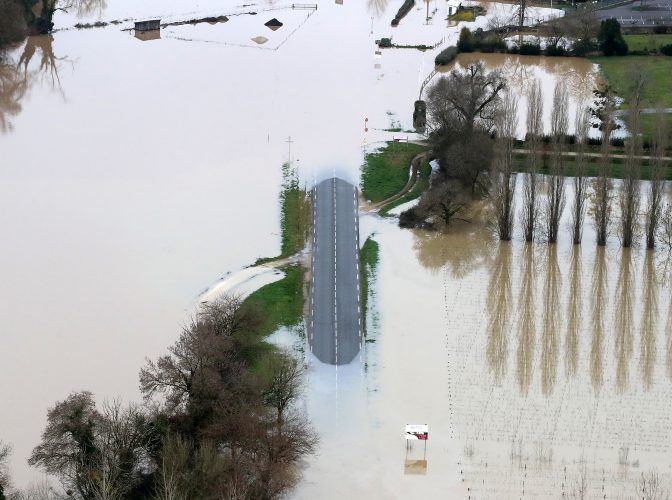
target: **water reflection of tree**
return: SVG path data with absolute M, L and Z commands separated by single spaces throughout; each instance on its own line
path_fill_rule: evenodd
M 560 304 L 559 299 L 561 283 L 560 272 L 557 259 L 557 245 L 549 245 L 547 253 L 546 270 L 544 286 L 543 324 L 542 328 L 540 366 L 541 370 L 541 386 L 543 394 L 550 395 L 553 391 L 556 382 L 558 349 L 557 327 L 560 321 Z
M 368 0 L 367 5 L 368 10 L 371 15 L 376 18 L 379 18 L 383 16 L 387 8 L 387 4 L 389 3 L 389 0 Z
M 522 281 L 519 295 L 520 321 L 518 332 L 518 344 L 516 354 L 517 380 L 521 393 L 526 395 L 529 389 L 532 377 L 533 360 L 536 340 L 535 310 L 535 269 L 534 248 L 532 243 L 527 243 L 524 248 L 522 256 Z
M 477 268 L 485 265 L 491 260 L 493 241 L 491 234 L 481 227 L 468 228 L 464 225 L 457 225 L 453 227 L 449 227 L 446 232 L 417 230 L 413 232 L 415 240 L 414 245 L 418 260 L 424 267 L 437 271 L 447 265 L 455 279 L 461 279 Z
M 13 130 L 11 119 L 19 115 L 22 110 L 21 102 L 25 95 L 28 89 L 28 85 L 26 81 L 13 63 L 7 63 L 0 60 L 0 133 L 6 133 Z
M 654 368 L 657 350 L 656 345 L 656 328 L 658 316 L 658 285 L 654 265 L 654 256 L 652 251 L 647 251 L 645 255 L 643 283 L 643 309 L 640 332 L 641 336 L 640 355 L 640 368 L 644 387 L 648 390 L 652 386 Z
M 48 35 L 28 37 L 17 61 L 11 57 L 0 63 L 0 132 L 5 133 L 13 129 L 11 119 L 17 116 L 22 110 L 21 102 L 26 95 L 31 86 L 37 83 L 47 85 L 53 90 L 58 91 L 64 98 L 64 94 L 59 74 L 61 63 L 70 61 L 64 57 L 56 57 L 53 51 L 53 37 Z
M 488 336 L 486 350 L 486 359 L 497 383 L 501 382 L 506 372 L 508 353 L 508 344 L 507 331 L 512 303 L 511 278 L 511 262 L 512 248 L 510 242 L 499 242 L 497 252 L 493 264 L 488 288 L 489 292 L 487 300 L 488 317 Z
M 667 337 L 666 341 L 667 345 L 666 352 L 666 365 L 668 377 L 672 380 L 672 294 L 670 297 L 670 302 L 668 308 L 666 326 L 666 331 Z
M 618 392 L 624 392 L 628 385 L 629 369 L 629 363 L 633 348 L 633 337 L 632 333 L 633 323 L 633 282 L 631 268 L 631 252 L 629 248 L 623 248 L 622 252 L 618 279 L 616 288 L 615 309 L 616 314 L 614 323 L 616 370 L 616 387 Z
M 567 376 L 572 377 L 576 375 L 578 367 L 579 347 L 579 333 L 581 329 L 582 321 L 582 311 L 583 303 L 582 290 L 581 247 L 575 244 L 572 249 L 570 268 L 570 275 L 567 316 L 567 327 L 565 345 L 565 367 Z
M 603 352 L 604 324 L 603 309 L 605 306 L 608 292 L 606 278 L 606 259 L 605 248 L 598 246 L 596 250 L 592 281 L 591 326 L 592 333 L 590 359 L 591 382 L 595 392 L 599 391 L 602 385 L 603 377 Z
M 96 17 L 100 18 L 107 7 L 107 4 L 106 0 L 71 0 L 68 5 L 70 8 L 74 9 L 78 17 L 90 17 L 95 13 Z

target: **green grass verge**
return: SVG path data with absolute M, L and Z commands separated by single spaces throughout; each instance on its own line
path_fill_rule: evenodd
M 283 183 L 280 197 L 281 252 L 279 256 L 258 259 L 254 265 L 258 265 L 275 260 L 288 257 L 302 250 L 310 231 L 312 221 L 311 216 L 311 199 L 306 190 L 300 187 L 297 172 L 285 164 L 283 168 Z
M 627 102 L 631 81 L 630 73 L 633 65 L 641 65 L 646 75 L 646 82 L 643 93 L 644 107 L 655 107 L 659 105 L 666 107 L 672 107 L 672 68 L 672 57 L 660 56 L 625 56 L 623 57 L 591 57 L 590 59 L 599 64 L 602 72 L 607 81 L 611 84 L 616 94 L 625 99 L 624 107 L 627 107 Z
M 379 211 L 379 215 L 384 216 L 384 217 L 389 215 L 389 211 L 403 204 L 413 200 L 421 196 L 424 191 L 428 188 L 431 174 L 431 167 L 428 160 L 424 159 L 420 167 L 420 177 L 418 181 L 410 191 L 406 193 L 398 199 L 382 207 Z
M 379 258 L 379 244 L 369 236 L 360 250 L 360 271 L 361 293 L 362 315 L 362 327 L 365 337 L 367 332 L 366 328 L 367 326 L 366 322 L 368 305 L 369 287 L 375 274 Z
M 303 318 L 303 310 L 304 300 L 303 289 L 304 269 L 300 266 L 289 266 L 282 269 L 285 273 L 285 277 L 280 280 L 261 287 L 246 298 L 243 305 L 258 308 L 263 311 L 266 320 L 259 330 L 261 337 L 265 337 L 271 334 L 281 327 L 293 327 L 299 325 Z
M 409 169 L 412 158 L 427 148 L 415 144 L 396 142 L 388 142 L 386 147 L 377 152 L 366 154 L 362 170 L 362 192 L 366 199 L 374 202 L 378 202 L 390 197 L 402 190 L 408 180 Z
M 622 179 L 625 159 L 615 159 L 611 158 L 609 166 L 609 177 Z M 586 168 L 586 177 L 597 177 L 599 168 L 598 158 L 592 157 L 587 159 L 588 161 Z M 575 174 L 575 161 L 573 159 L 563 161 L 564 176 L 573 177 Z M 526 172 L 526 161 L 524 155 L 517 155 L 514 161 L 514 164 L 517 171 L 522 172 Z M 641 180 L 650 180 L 650 166 L 648 160 L 642 160 L 641 167 Z M 664 178 L 668 180 L 672 180 L 672 166 L 668 166 L 666 170 Z M 549 162 L 547 161 L 547 165 L 541 169 L 541 173 L 548 174 L 548 166 Z
M 640 51 L 649 50 L 647 51 L 658 50 L 664 45 L 672 44 L 672 34 L 637 34 L 633 35 L 624 35 L 624 38 L 628 46 L 630 51 L 636 50 Z
M 474 12 L 471 10 L 461 10 L 452 15 L 448 16 L 448 21 L 459 22 L 463 21 L 466 22 L 474 22 L 476 17 Z

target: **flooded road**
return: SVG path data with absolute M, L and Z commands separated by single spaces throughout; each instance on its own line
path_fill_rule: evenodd
M 337 168 L 348 181 L 357 181 L 363 152 L 395 134 L 384 130 L 398 122 L 404 130 L 411 128 L 413 103 L 438 51 L 388 50 L 376 56 L 374 40 L 387 35 L 423 39 L 438 41 L 440 9 L 433 24 L 423 25 L 423 9 L 415 9 L 395 32 L 388 25 L 398 6 L 379 0 L 356 3 L 319 2 L 317 12 L 293 11 L 271 1 L 253 7 L 257 15 L 231 15 L 251 9 L 207 1 L 194 8 L 160 1 L 114 3 L 87 13 L 58 14 L 54 36 L 31 38 L 0 64 L 0 229 L 5 238 L 0 249 L 2 335 L 0 339 L 0 398 L 11 411 L 0 415 L 1 439 L 15 444 L 11 465 L 18 486 L 40 476 L 24 464 L 43 427 L 47 408 L 74 390 L 89 389 L 102 398 L 138 399 L 137 373 L 145 357 L 157 357 L 173 342 L 203 289 L 260 257 L 279 253 L 277 198 L 283 162 L 291 156 L 307 183 Z M 548 466 L 549 494 L 557 496 L 564 464 L 588 463 L 592 483 L 623 492 L 626 483 L 668 451 L 667 398 L 672 370 L 667 281 L 644 286 L 641 274 L 657 275 L 660 263 L 636 249 L 628 259 L 614 245 L 595 253 L 586 224 L 586 242 L 577 253 L 562 239 L 557 249 L 494 242 L 483 228 L 456 229 L 446 234 L 402 231 L 391 221 L 362 217 L 362 234 L 376 231 L 381 250 L 370 341 L 354 364 L 336 369 L 309 361 L 311 382 L 305 404 L 323 440 L 318 457 L 308 460 L 296 498 L 436 496 L 462 498 L 481 487 L 479 498 L 519 497 L 522 477 Z M 549 82 L 566 75 L 578 96 L 590 91 L 591 71 L 582 61 L 539 59 L 527 66 L 516 56 L 498 61 L 486 55 L 486 65 L 502 65 L 514 79 L 531 72 Z M 169 26 L 158 39 L 140 40 L 124 29 L 132 22 L 89 30 L 70 29 L 75 23 L 157 17 L 168 23 L 224 13 L 227 23 Z M 406 449 L 402 431 L 406 423 L 429 423 L 431 438 L 426 448 Z M 407 461 L 427 460 L 426 474 L 405 474 Z M 274 31 L 263 24 L 275 17 L 284 25 Z M 447 44 L 460 32 L 457 26 L 445 34 Z M 631 325 L 630 333 L 618 333 L 614 325 Z

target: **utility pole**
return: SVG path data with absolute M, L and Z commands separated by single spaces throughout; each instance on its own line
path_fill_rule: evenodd
M 291 167 L 291 144 L 295 141 L 292 141 L 291 136 L 289 136 L 287 141 L 285 141 L 288 145 L 288 163 Z

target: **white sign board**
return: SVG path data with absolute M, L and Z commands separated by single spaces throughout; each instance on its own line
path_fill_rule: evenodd
M 428 424 L 407 424 L 405 427 L 405 439 L 410 440 L 428 440 Z

